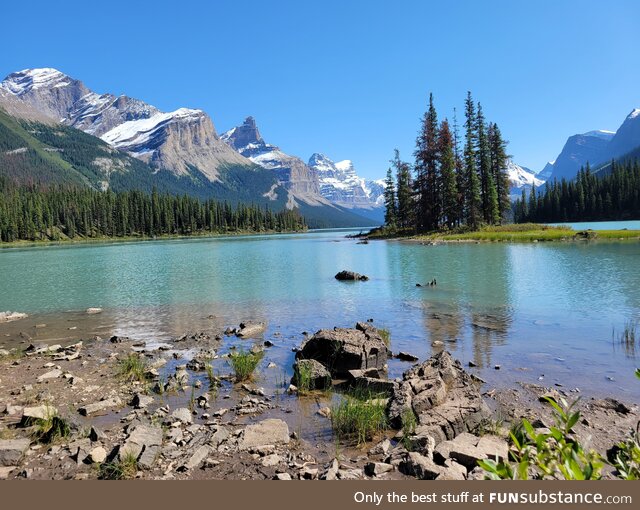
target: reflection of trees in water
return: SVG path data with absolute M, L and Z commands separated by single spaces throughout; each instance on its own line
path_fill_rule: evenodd
M 511 316 L 507 308 L 506 307 L 492 310 L 491 312 L 470 312 L 470 328 L 474 358 L 474 362 L 481 368 L 492 366 L 491 357 L 493 347 L 505 344 L 511 324 Z

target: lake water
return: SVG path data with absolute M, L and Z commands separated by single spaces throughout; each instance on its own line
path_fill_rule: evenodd
M 607 221 L 591 222 L 569 223 L 556 223 L 551 225 L 568 226 L 576 230 L 585 230 L 589 229 L 594 230 L 618 230 L 622 229 L 633 230 L 640 230 L 640 220 L 634 220 L 630 221 Z
M 363 245 L 345 237 L 345 231 L 321 231 L 303 234 L 186 239 L 143 242 L 0 249 L 0 310 L 28 312 L 30 318 L 0 326 L 0 346 L 12 343 L 22 329 L 37 339 L 83 338 L 119 334 L 162 343 L 184 332 L 202 330 L 218 332 L 247 318 L 268 321 L 266 337 L 275 341 L 264 363 L 275 360 L 289 376 L 294 354 L 291 349 L 303 340 L 302 332 L 353 324 L 371 318 L 376 326 L 390 329 L 392 351 L 409 351 L 423 359 L 442 348 L 431 344 L 438 340 L 466 365 L 472 359 L 479 367 L 472 369 L 491 386 L 505 386 L 520 381 L 580 389 L 583 393 L 634 400 L 640 397 L 640 384 L 632 375 L 639 362 L 633 351 L 616 342 L 626 323 L 640 319 L 640 242 L 581 242 L 522 244 L 448 244 L 433 246 L 394 241 L 378 241 Z M 335 281 L 334 274 L 348 268 L 371 276 L 368 282 L 348 283 Z M 410 365 L 396 360 L 390 362 L 390 376 L 398 376 Z M 103 307 L 103 313 L 88 317 L 83 311 L 89 307 Z M 415 287 L 436 277 L 436 287 Z M 228 339 L 238 345 L 248 341 Z

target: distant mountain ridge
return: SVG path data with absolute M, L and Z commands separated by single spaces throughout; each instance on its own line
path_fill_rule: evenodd
M 582 167 L 589 163 L 592 168 L 605 164 L 614 159 L 620 158 L 640 147 L 640 109 L 634 109 L 625 119 L 616 132 L 601 130 L 590 131 L 569 137 L 562 150 L 553 163 L 548 163 L 538 175 L 546 180 L 561 179 L 563 178 L 569 180 L 574 178 Z

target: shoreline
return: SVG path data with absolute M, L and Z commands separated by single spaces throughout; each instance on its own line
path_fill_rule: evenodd
M 165 347 L 147 348 L 146 342 L 122 337 L 67 341 L 57 346 L 37 344 L 30 354 L 11 353 L 0 358 L 0 440 L 28 440 L 28 447 L 14 469 L 0 468 L 0 475 L 11 478 L 23 476 L 36 479 L 67 478 L 83 479 L 101 477 L 100 464 L 93 458 L 116 459 L 124 449 L 137 447 L 138 465 L 127 477 L 151 479 L 404 479 L 418 476 L 407 464 L 413 458 L 405 448 L 403 429 L 385 428 L 361 445 L 337 439 L 331 431 L 332 418 L 326 414 L 342 391 L 336 386 L 328 392 L 315 390 L 302 394 L 290 389 L 285 378 L 276 388 L 260 387 L 261 379 L 233 382 L 226 345 L 236 343 L 267 353 L 278 340 L 259 333 L 245 341 L 226 330 L 216 335 L 198 332 L 175 338 Z M 520 382 L 499 390 L 481 383 L 477 390 L 465 383 L 462 395 L 477 395 L 491 412 L 472 436 L 464 432 L 460 440 L 490 438 L 499 445 L 505 444 L 510 425 L 526 416 L 543 428 L 552 424 L 551 409 L 540 402 L 542 396 L 550 394 L 573 399 L 576 395 L 563 389 Z M 584 418 L 576 427 L 576 433 L 602 454 L 625 437 L 627 429 L 639 419 L 637 407 L 611 398 L 597 398 L 581 393 L 580 409 Z M 71 435 L 45 445 L 34 440 L 24 416 L 44 407 L 54 408 L 72 426 Z M 151 378 L 126 380 L 120 375 L 123 361 L 140 355 Z M 460 479 L 482 478 L 482 473 L 470 465 L 464 471 L 437 464 L 431 476 L 441 479 L 454 475 Z M 410 439 L 421 460 L 434 451 L 417 429 Z M 213 359 L 218 362 L 210 381 L 195 360 Z M 268 436 L 247 447 L 247 438 L 258 432 Z M 262 367 L 262 373 L 286 371 L 287 367 Z M 407 367 L 433 362 L 434 357 L 409 363 Z M 464 381 L 470 378 L 459 364 L 456 369 Z M 153 386 L 181 383 L 158 392 Z M 21 350 L 31 341 L 26 338 Z

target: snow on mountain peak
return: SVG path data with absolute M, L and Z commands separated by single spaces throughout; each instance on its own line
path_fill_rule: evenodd
M 531 171 L 514 163 L 510 158 L 507 164 L 507 170 L 510 183 L 512 188 L 518 188 L 535 186 L 538 187 L 542 185 L 544 181 L 536 177 L 536 175 Z
M 630 114 L 629 113 L 628 119 L 633 119 L 639 116 L 640 116 L 640 109 L 635 108 Z
M 70 85 L 71 79 L 66 75 L 54 68 L 38 68 L 34 69 L 27 69 L 10 74 L 0 84 L 1 89 L 14 95 L 19 96 L 29 91 L 44 88 L 56 88 Z
M 582 136 L 588 136 L 595 137 L 607 140 L 611 139 L 615 134 L 615 132 L 607 130 L 593 130 L 582 134 L 584 135 Z

